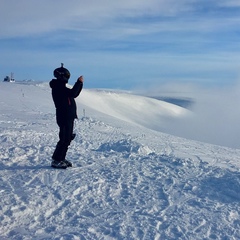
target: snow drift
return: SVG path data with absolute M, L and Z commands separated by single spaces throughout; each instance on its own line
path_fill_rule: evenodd
M 147 127 L 153 129 L 159 129 L 167 121 L 173 118 L 181 118 L 191 113 L 189 111 L 181 107 L 162 101 L 151 98 L 129 94 L 128 93 L 109 91 L 97 91 L 85 90 L 82 95 L 80 102 L 84 105 L 92 108 L 103 113 L 125 121 Z

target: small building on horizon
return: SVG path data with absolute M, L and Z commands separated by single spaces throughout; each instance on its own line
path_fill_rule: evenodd
M 3 81 L 6 82 L 15 82 L 14 75 L 14 73 L 11 73 L 11 76 L 6 76 Z

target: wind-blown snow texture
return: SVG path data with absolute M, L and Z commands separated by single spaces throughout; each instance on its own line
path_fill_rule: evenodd
M 151 130 L 147 127 L 154 128 L 155 123 L 161 124 L 165 119 L 181 117 L 188 114 L 187 110 L 156 100 L 127 94 L 84 89 L 78 100 L 79 118 L 76 122 L 75 131 L 77 135 L 68 151 L 68 159 L 73 162 L 74 167 L 66 170 L 58 170 L 50 168 L 51 156 L 58 139 L 58 132 L 50 90 L 47 84 L 0 83 L 0 130 L 0 239 L 141 239 L 240 239 L 240 150 L 226 148 L 188 140 Z M 147 116 L 147 110 L 151 112 L 151 116 Z M 150 125 L 152 116 L 153 126 Z

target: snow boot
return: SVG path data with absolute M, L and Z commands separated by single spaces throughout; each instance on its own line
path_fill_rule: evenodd
M 67 164 L 63 161 L 59 161 L 53 160 L 51 164 L 51 167 L 61 169 L 66 169 L 68 167 Z
M 65 160 L 62 161 L 68 166 L 66 167 L 72 167 L 72 163 L 69 161 L 65 159 Z

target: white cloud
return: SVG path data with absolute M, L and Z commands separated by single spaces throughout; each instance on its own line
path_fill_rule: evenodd
M 61 29 L 85 29 L 108 26 L 111 26 L 114 21 L 120 22 L 123 18 L 128 17 L 134 19 L 135 17 L 160 15 L 161 16 L 171 16 L 188 9 L 187 3 L 192 1 L 183 1 L 179 2 L 174 0 L 151 0 L 147 1 L 143 0 L 127 0 L 117 1 L 103 0 L 100 2 L 96 0 L 83 1 L 75 0 L 70 1 L 62 0 L 57 1 L 49 0 L 36 1 L 32 0 L 24 0 L 20 1 L 10 0 L 2 0 L 0 3 L 0 29 L 1 27 L 0 37 L 22 36 L 53 31 Z
M 39 70 L 39 65 L 53 68 L 57 62 L 71 62 L 73 71 L 80 65 L 87 69 L 86 73 L 96 81 L 103 80 L 112 87 L 112 79 L 119 82 L 119 86 L 125 86 L 124 81 L 131 82 L 131 87 L 137 84 L 144 85 L 146 79 L 151 83 L 156 84 L 163 81 L 185 80 L 200 81 L 214 81 L 236 75 L 239 71 L 239 44 L 235 39 L 240 20 L 237 15 L 208 14 L 203 11 L 202 4 L 210 8 L 214 13 L 214 7 L 227 2 L 221 1 L 221 3 L 211 0 L 209 4 L 194 0 L 125 0 L 121 1 L 103 0 L 73 0 L 69 1 L 63 0 L 23 0 L 19 1 L 11 0 L 0 0 L 0 39 L 14 37 L 13 41 L 1 41 L 1 68 L 5 71 L 20 69 L 19 78 L 25 78 L 25 67 L 29 64 L 34 74 L 33 78 L 44 79 L 48 73 Z M 238 2 L 231 1 L 231 5 Z
M 240 5 L 240 1 L 238 0 L 221 0 L 217 3 L 221 6 L 232 7 L 239 7 Z
M 169 121 L 165 126 L 159 126 L 159 130 L 163 130 L 166 132 L 183 137 L 201 141 L 235 148 L 240 148 L 240 142 L 239 138 L 240 134 L 240 113 L 239 109 L 240 95 L 240 84 L 236 83 L 232 85 L 217 87 L 203 87 L 199 85 L 195 85 L 192 83 L 186 84 L 183 83 L 179 84 L 170 84 L 166 86 L 162 86 L 162 89 L 160 95 L 184 98 L 188 97 L 192 99 L 194 102 L 192 109 L 193 114 L 189 117 L 181 120 L 173 121 Z

